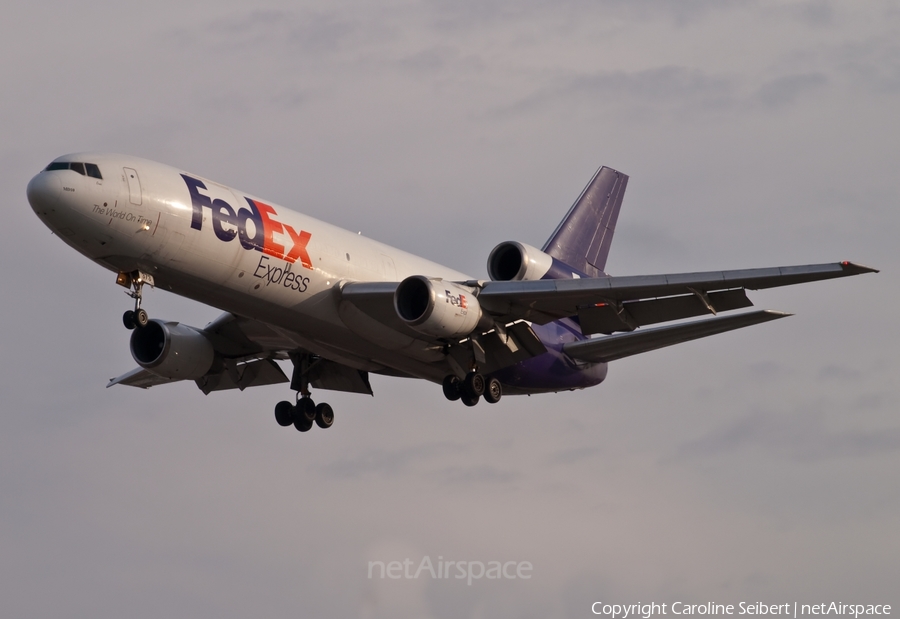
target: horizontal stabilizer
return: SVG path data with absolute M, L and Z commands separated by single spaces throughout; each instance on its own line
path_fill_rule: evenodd
M 633 355 L 716 334 L 789 316 L 793 314 L 770 310 L 757 311 L 664 327 L 660 327 L 565 344 L 564 350 L 571 358 L 591 362 L 607 362 Z

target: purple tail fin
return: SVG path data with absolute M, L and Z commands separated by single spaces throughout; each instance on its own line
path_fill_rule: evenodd
M 601 167 L 596 173 L 542 249 L 551 256 L 591 277 L 602 276 L 604 271 L 619 212 L 628 180 L 628 176 L 607 167 Z

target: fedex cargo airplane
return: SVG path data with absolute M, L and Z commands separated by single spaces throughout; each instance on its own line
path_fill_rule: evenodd
M 204 393 L 286 382 L 297 395 L 274 406 L 277 423 L 304 431 L 332 426 L 335 413 L 327 403 L 314 404 L 310 388 L 372 394 L 369 374 L 425 379 L 441 385 L 445 397 L 474 407 L 481 398 L 494 404 L 505 394 L 533 394 L 588 388 L 605 380 L 609 361 L 791 315 L 769 309 L 718 315 L 752 306 L 746 291 L 877 271 L 851 262 L 755 269 L 638 276 L 609 276 L 604 269 L 629 176 L 601 166 L 541 249 L 516 241 L 501 242 L 488 254 L 488 280 L 478 279 L 177 168 L 129 156 L 83 152 L 57 158 L 29 182 L 26 195 L 36 215 L 65 243 L 113 273 L 135 302 L 122 316 L 125 327 L 132 330 L 129 349 L 139 367 L 108 382 L 144 388 L 192 379 Z M 142 305 L 144 287 L 150 285 L 214 306 L 226 312 L 204 328 L 149 317 Z M 706 318 L 663 326 L 652 325 L 701 316 Z M 290 378 L 277 360 L 291 360 Z

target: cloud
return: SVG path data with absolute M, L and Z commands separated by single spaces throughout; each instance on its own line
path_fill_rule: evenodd
M 532 112 L 562 105 L 590 106 L 596 110 L 630 108 L 634 106 L 655 111 L 668 116 L 672 111 L 700 111 L 704 109 L 728 107 L 734 103 L 735 87 L 733 80 L 725 76 L 711 74 L 699 69 L 670 65 L 635 71 L 603 71 L 562 76 L 546 79 L 546 85 L 531 94 L 496 112 L 499 116 L 511 112 Z
M 357 478 L 369 475 L 381 477 L 392 477 L 411 472 L 414 464 L 420 466 L 433 460 L 449 454 L 459 454 L 462 450 L 460 446 L 448 443 L 433 443 L 420 445 L 398 450 L 370 449 L 352 458 L 342 458 L 330 463 L 324 468 L 324 472 L 330 476 L 349 478 Z
M 836 381 L 858 381 L 863 375 L 861 371 L 855 368 L 842 365 L 832 364 L 828 364 L 821 367 L 817 374 L 818 380 L 827 382 Z
M 257 9 L 237 11 L 213 16 L 198 26 L 178 26 L 165 34 L 167 40 L 184 48 L 197 48 L 214 50 L 217 55 L 237 56 L 250 54 L 255 57 L 261 57 L 280 49 L 320 57 L 337 51 L 355 34 L 359 32 L 360 20 L 351 16 L 347 16 L 337 8 L 330 7 L 326 9 Z M 280 65 L 285 59 L 279 54 L 268 59 L 274 64 Z
M 900 93 L 900 47 L 896 35 L 889 37 L 873 37 L 867 40 L 845 44 L 832 52 L 831 59 L 842 73 L 847 76 L 856 85 L 878 94 L 891 96 Z
M 468 466 L 451 466 L 438 471 L 437 477 L 447 484 L 488 484 L 507 485 L 521 478 L 521 473 L 510 469 L 503 469 L 487 464 Z
M 600 455 L 603 450 L 599 447 L 592 446 L 588 447 L 571 448 L 558 451 L 551 456 L 549 460 L 550 464 L 558 464 L 567 465 L 571 464 Z
M 755 0 L 683 0 L 679 2 L 669 2 L 665 0 L 648 0 L 641 2 L 632 2 L 628 0 L 565 0 L 561 1 L 545 0 L 499 0 L 491 2 L 480 2 L 476 0 L 464 0 L 457 2 L 444 2 L 434 1 L 427 4 L 435 15 L 435 23 L 439 28 L 455 30 L 488 27 L 496 27 L 501 24 L 541 21 L 563 17 L 568 20 L 574 19 L 597 23 L 602 20 L 620 19 L 665 21 L 681 27 L 698 22 L 712 13 L 752 7 L 759 3 Z
M 455 48 L 448 46 L 433 46 L 403 57 L 397 62 L 401 67 L 415 74 L 431 74 L 445 69 L 450 61 L 456 57 L 458 53 Z
M 743 449 L 759 449 L 784 460 L 805 462 L 847 458 L 871 458 L 900 450 L 900 428 L 873 429 L 855 428 L 834 429 L 828 422 L 824 413 L 802 412 L 791 414 L 761 411 L 746 415 L 697 440 L 684 443 L 677 449 L 679 458 L 706 458 Z
M 765 83 L 757 90 L 756 99 L 766 107 L 775 108 L 791 104 L 801 97 L 825 86 L 829 80 L 823 73 L 811 73 L 780 77 Z

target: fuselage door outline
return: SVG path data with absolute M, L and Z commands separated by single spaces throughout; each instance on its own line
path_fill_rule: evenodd
M 138 206 L 142 204 L 142 192 L 140 180 L 137 171 L 132 168 L 124 167 L 123 169 L 129 192 L 129 200 L 131 204 Z

